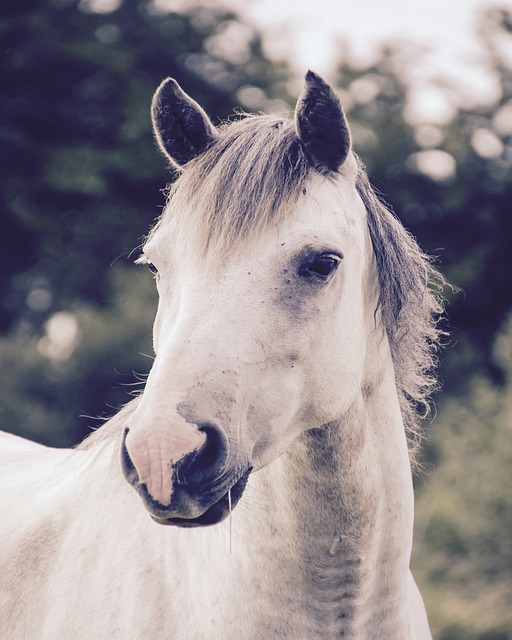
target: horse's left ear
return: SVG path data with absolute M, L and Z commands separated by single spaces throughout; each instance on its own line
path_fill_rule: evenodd
M 305 88 L 297 103 L 295 114 L 295 120 L 297 133 L 314 168 L 324 174 L 337 171 L 345 161 L 351 149 L 351 138 L 349 129 L 340 100 L 330 85 L 312 71 L 308 71 L 305 80 Z
M 176 165 L 180 167 L 205 151 L 217 138 L 218 132 L 202 108 L 182 90 L 178 83 L 173 78 L 166 78 L 158 88 L 153 98 L 151 110 L 154 130 L 158 144 L 166 156 Z

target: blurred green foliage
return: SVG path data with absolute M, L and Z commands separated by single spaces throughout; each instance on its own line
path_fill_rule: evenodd
M 116 407 L 128 397 L 119 392 L 117 369 L 128 375 L 132 369 L 145 373 L 150 360 L 137 357 L 141 344 L 127 341 L 129 335 L 149 336 L 155 304 L 143 306 L 132 330 L 125 313 L 115 316 L 116 297 L 128 297 L 137 306 L 130 273 L 137 246 L 165 203 L 161 191 L 171 177 L 153 141 L 149 112 L 151 97 L 164 76 L 174 76 L 207 110 L 216 123 L 231 114 L 240 90 L 267 101 L 267 96 L 285 95 L 285 66 L 272 64 L 262 55 L 260 35 L 225 11 L 198 7 L 179 15 L 158 12 L 150 1 L 117 3 L 115 11 L 95 12 L 93 2 L 69 0 L 6 0 L 0 7 L 0 213 L 2 228 L 0 260 L 0 278 L 2 349 L 10 368 L 0 392 L 0 425 L 50 444 L 68 445 L 81 440 L 88 431 L 87 421 L 77 419 L 78 412 L 90 416 L 105 415 L 107 405 Z M 62 309 L 95 318 L 95 332 L 82 332 L 80 346 L 66 365 L 67 374 L 57 377 L 48 371 L 57 364 L 45 362 L 37 348 L 47 320 Z M 229 38 L 239 25 L 238 55 L 245 53 L 245 62 L 239 65 L 222 56 L 223 50 L 215 39 L 224 34 Z M 116 270 L 126 272 L 125 277 L 109 278 L 109 266 L 115 262 Z M 96 348 L 97 342 L 106 345 L 103 355 Z M 145 339 L 143 349 L 150 352 Z
M 418 579 L 423 586 L 432 626 L 443 640 L 481 640 L 485 638 L 512 638 L 512 377 L 512 318 L 510 318 L 496 339 L 495 348 L 507 352 L 507 384 L 502 387 L 493 386 L 488 378 L 481 375 L 472 377 L 470 386 L 464 394 L 448 398 L 443 404 L 438 426 L 433 430 L 431 445 L 438 450 L 436 471 L 420 479 L 417 492 L 414 570 Z
M 289 68 L 266 59 L 260 34 L 235 13 L 194 5 L 180 13 L 162 13 L 149 0 L 102 3 L 93 0 L 4 0 L 0 7 L 0 269 L 0 362 L 3 374 L 0 389 L 0 421 L 1 427 L 54 446 L 71 446 L 98 424 L 95 418 L 114 411 L 141 387 L 151 363 L 151 326 L 157 304 L 150 274 L 132 265 L 136 247 L 165 202 L 161 189 L 171 177 L 153 143 L 148 109 L 154 89 L 164 77 L 172 74 L 218 123 L 238 106 L 251 111 L 292 109 L 296 96 L 288 96 Z M 441 360 L 445 388 L 425 452 L 426 473 L 417 479 L 417 508 L 414 568 L 425 598 L 436 640 L 512 640 L 512 402 L 512 215 L 512 69 L 505 53 L 512 40 L 512 13 L 495 7 L 483 15 L 479 34 L 488 51 L 489 71 L 497 77 L 502 92 L 495 103 L 477 109 L 458 108 L 453 119 L 439 126 L 409 121 L 406 113 L 412 90 L 406 78 L 419 53 L 400 47 L 384 48 L 378 61 L 364 68 L 343 59 L 334 80 L 343 96 L 352 126 L 356 149 L 367 165 L 370 178 L 427 251 L 439 257 L 442 271 L 463 293 L 446 292 L 453 342 Z
M 447 291 L 452 338 L 460 345 L 455 352 L 449 351 L 444 359 L 444 372 L 448 389 L 467 382 L 467 371 L 483 369 L 497 383 L 504 383 L 504 372 L 493 356 L 492 346 L 495 335 L 512 306 L 512 218 L 509 213 L 512 183 L 512 70 L 495 46 L 495 40 L 506 37 L 511 45 L 510 14 L 496 8 L 487 12 L 482 21 L 481 36 L 489 54 L 489 73 L 495 73 L 501 90 L 499 101 L 477 110 L 460 108 L 453 119 L 443 125 L 426 126 L 409 124 L 405 116 L 410 90 L 404 78 L 405 72 L 414 68 L 417 56 L 409 49 L 385 49 L 376 64 L 364 69 L 351 67 L 346 63 L 340 65 L 338 83 L 347 93 L 350 105 L 349 116 L 354 130 L 355 144 L 362 155 L 373 183 L 391 201 L 396 212 L 427 252 L 436 256 L 443 272 L 449 281 L 463 290 L 463 295 L 453 296 Z M 432 177 L 450 158 L 453 163 L 453 173 Z M 431 174 L 421 170 L 422 159 L 433 165 Z

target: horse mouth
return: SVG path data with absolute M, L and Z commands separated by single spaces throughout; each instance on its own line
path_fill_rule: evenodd
M 213 504 L 201 515 L 194 518 L 183 518 L 174 516 L 166 518 L 150 515 L 154 522 L 164 525 L 171 525 L 186 528 L 211 526 L 220 522 L 226 518 L 239 501 L 245 489 L 252 467 L 251 467 L 240 478 L 222 497 Z

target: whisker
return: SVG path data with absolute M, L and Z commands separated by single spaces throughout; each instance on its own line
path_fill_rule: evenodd
M 231 556 L 232 550 L 232 508 L 231 491 L 231 487 L 228 491 L 228 496 L 229 518 L 229 552 Z

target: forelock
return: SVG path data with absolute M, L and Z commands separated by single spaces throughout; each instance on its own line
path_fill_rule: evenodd
M 291 120 L 274 116 L 247 116 L 241 120 L 223 126 L 218 140 L 210 149 L 186 165 L 170 192 L 166 215 L 179 218 L 178 226 L 185 225 L 187 232 L 193 231 L 194 240 L 205 252 L 213 246 L 229 247 L 238 240 L 280 221 L 297 200 L 311 171 L 311 168 Z

